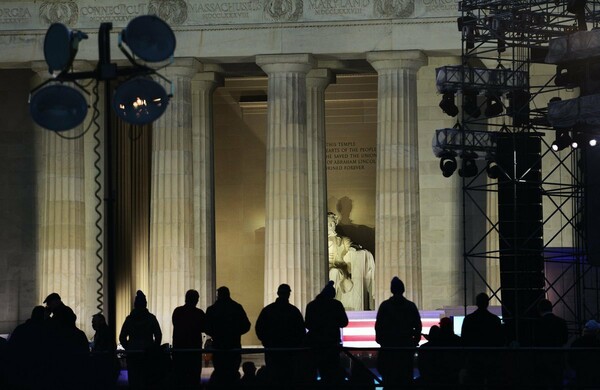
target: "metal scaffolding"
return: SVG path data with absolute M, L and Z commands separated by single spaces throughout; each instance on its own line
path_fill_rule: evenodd
M 595 112 L 595 97 L 600 98 L 600 81 L 596 82 L 595 72 L 600 70 L 600 30 L 591 30 L 600 24 L 600 1 L 552 1 L 464 0 L 459 3 L 458 29 L 462 32 L 462 63 L 458 66 L 447 66 L 436 69 L 436 85 L 443 98 L 440 107 L 449 115 L 459 117 L 455 128 L 437 130 L 433 142 L 434 153 L 441 158 L 440 166 L 447 177 L 460 165 L 459 173 L 463 178 L 464 286 L 465 308 L 478 292 L 485 291 L 502 306 L 504 319 L 516 340 L 525 344 L 531 341 L 536 302 L 545 295 L 555 304 L 555 312 L 568 320 L 572 332 L 578 332 L 585 321 L 600 316 L 600 271 L 589 259 L 586 235 L 586 185 L 589 171 L 586 156 L 592 149 L 567 147 L 558 144 L 560 137 L 569 136 L 569 141 L 588 140 L 598 135 L 594 126 L 600 123 L 600 113 Z M 572 94 L 575 98 L 562 100 Z

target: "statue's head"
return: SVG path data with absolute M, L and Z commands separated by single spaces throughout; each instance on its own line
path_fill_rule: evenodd
M 336 214 L 332 212 L 328 212 L 327 216 L 328 218 L 328 233 L 335 233 L 336 227 L 338 222 L 338 218 Z

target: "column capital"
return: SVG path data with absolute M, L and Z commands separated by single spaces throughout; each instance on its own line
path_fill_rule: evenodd
M 194 75 L 192 82 L 211 84 L 213 84 L 216 86 L 222 86 L 224 82 L 224 78 L 220 73 L 214 72 L 199 72 Z
M 191 57 L 186 57 L 184 58 L 175 58 L 174 63 L 168 66 L 164 69 L 165 78 L 177 76 L 184 77 L 193 77 L 197 73 L 203 71 L 203 65 L 198 59 Z
M 309 70 L 316 66 L 317 62 L 313 56 L 309 54 L 287 54 L 283 55 L 257 55 L 255 61 L 267 74 L 287 72 L 293 72 L 308 73 Z
M 421 50 L 409 50 L 405 51 L 389 51 L 371 52 L 367 53 L 367 60 L 377 72 L 390 69 L 408 69 L 416 71 L 421 67 L 427 64 L 428 60 L 426 55 Z
M 317 69 L 312 69 L 308 72 L 307 77 L 306 84 L 307 82 L 307 87 L 325 87 L 331 83 L 335 83 L 336 77 L 331 70 L 323 68 L 319 68 Z

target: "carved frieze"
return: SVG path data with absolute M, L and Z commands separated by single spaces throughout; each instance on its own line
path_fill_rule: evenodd
M 375 16 L 385 18 L 401 18 L 410 17 L 414 13 L 415 5 L 414 0 L 374 0 L 374 12 Z
M 149 4 L 148 12 L 159 17 L 169 24 L 175 26 L 184 24 L 188 18 L 188 6 L 185 0 L 151 0 Z
M 42 22 L 47 24 L 60 23 L 70 26 L 77 24 L 79 16 L 79 9 L 77 4 L 73 1 L 46 1 L 41 4 L 39 8 L 39 15 Z
M 303 14 L 303 0 L 265 0 L 264 9 L 265 16 L 273 20 L 282 22 L 287 21 L 297 21 Z

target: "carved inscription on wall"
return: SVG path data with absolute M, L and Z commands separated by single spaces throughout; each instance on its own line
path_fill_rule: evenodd
M 368 8 L 372 4 L 372 0 L 307 0 L 308 9 L 312 11 L 316 15 L 360 15 L 365 14 Z
M 444 11 L 457 12 L 458 6 L 455 0 L 423 0 L 423 4 L 426 12 Z
M 26 7 L 16 6 L 0 6 L 0 24 L 21 23 L 28 22 L 31 18 L 31 14 L 30 10 Z
M 355 141 L 344 141 L 342 142 L 327 142 L 326 146 L 327 162 L 327 170 L 332 171 L 349 171 L 364 170 L 368 167 L 373 167 L 376 163 L 376 146 L 364 146 Z
M 89 21 L 98 22 L 127 22 L 138 16 L 148 14 L 148 6 L 144 3 L 132 4 L 117 4 L 91 5 L 81 6 L 80 9 L 81 18 Z
M 254 14 L 262 10 L 262 6 L 258 0 L 238 1 L 220 1 L 216 0 L 212 2 L 190 2 L 189 5 L 191 12 L 203 19 L 211 21 L 215 21 L 240 20 L 252 18 Z

